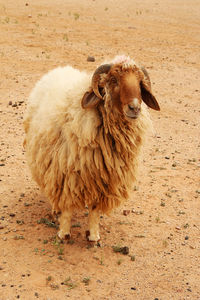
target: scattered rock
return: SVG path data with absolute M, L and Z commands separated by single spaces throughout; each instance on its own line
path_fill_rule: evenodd
M 128 29 L 137 29 L 137 28 L 133 26 L 129 26 Z
M 9 216 L 11 217 L 15 217 L 15 213 L 10 213 Z
M 125 255 L 128 255 L 129 253 L 129 249 L 126 245 L 125 247 L 122 247 L 121 253 Z
M 130 210 L 123 210 L 123 215 L 126 216 L 130 213 Z
M 92 56 L 88 56 L 87 59 L 88 62 L 95 62 L 95 58 Z
M 177 226 L 177 227 L 174 228 L 177 230 L 181 230 L 181 228 Z
M 121 254 L 128 255 L 129 253 L 129 248 L 126 246 L 122 247 L 116 246 L 112 246 L 114 252 L 123 253 Z

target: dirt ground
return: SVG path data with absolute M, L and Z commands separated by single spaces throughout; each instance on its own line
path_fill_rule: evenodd
M 200 4 L 199 0 L 146 0 L 142 1 L 68 0 L 0 0 L 0 194 L 0 300 L 17 299 L 38 299 L 51 300 L 70 299 L 125 300 L 134 299 L 139 300 L 200 299 L 200 103 L 200 25 L 199 20 Z M 101 217 L 101 247 L 91 247 L 85 239 L 85 231 L 87 224 L 87 212 L 77 212 L 73 217 L 72 239 L 63 245 L 56 241 L 56 229 L 49 216 L 51 209 L 46 199 L 32 179 L 26 162 L 23 147 L 23 119 L 27 98 L 36 81 L 47 71 L 59 65 L 70 64 L 81 69 L 93 71 L 99 63 L 118 54 L 127 54 L 145 66 L 149 72 L 153 85 L 153 91 L 161 106 L 161 112 L 150 111 L 156 132 L 149 135 L 143 153 L 143 158 L 138 181 L 135 185 L 132 199 L 108 217 Z M 116 251 L 121 247 L 129 247 L 129 254 L 125 255 Z M 95 57 L 95 62 L 87 62 L 88 55 Z M 124 210 L 129 211 L 127 215 L 122 214 Z

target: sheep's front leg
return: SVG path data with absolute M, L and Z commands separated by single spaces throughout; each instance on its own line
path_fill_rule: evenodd
M 60 218 L 59 216 L 60 230 L 58 232 L 58 237 L 61 239 L 69 239 L 70 237 L 71 220 L 72 214 L 72 210 L 70 207 L 69 209 L 62 212 Z
M 96 242 L 100 240 L 99 229 L 99 222 L 100 214 L 96 207 L 94 207 L 89 209 L 89 231 L 86 232 L 86 237 L 87 237 L 89 241 L 93 241 Z

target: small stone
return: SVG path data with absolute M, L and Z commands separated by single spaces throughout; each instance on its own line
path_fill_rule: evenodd
M 188 240 L 189 238 L 189 236 L 185 236 L 185 240 Z
M 122 254 L 127 255 L 129 254 L 129 249 L 126 245 L 125 247 L 122 247 L 121 252 Z
M 95 62 L 95 58 L 92 56 L 88 56 L 87 59 L 88 62 Z
M 8 105 L 12 105 L 12 101 L 9 101 Z
M 174 228 L 177 230 L 181 230 L 181 228 L 177 226 L 177 227 Z
M 131 287 L 131 290 L 136 290 L 136 288 L 135 287 Z
M 11 217 L 15 217 L 15 214 L 14 213 L 10 213 L 9 216 Z
M 17 103 L 13 103 L 15 104 L 12 104 L 12 107 L 17 107 Z
M 130 210 L 123 210 L 123 215 L 126 216 L 130 213 Z

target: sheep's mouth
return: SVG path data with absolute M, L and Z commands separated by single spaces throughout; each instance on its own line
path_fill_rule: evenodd
M 140 108 L 137 108 L 137 109 L 132 106 L 133 105 L 128 104 L 126 106 L 125 104 L 124 111 L 125 115 L 129 118 L 133 119 L 137 119 L 139 117 L 140 113 Z

